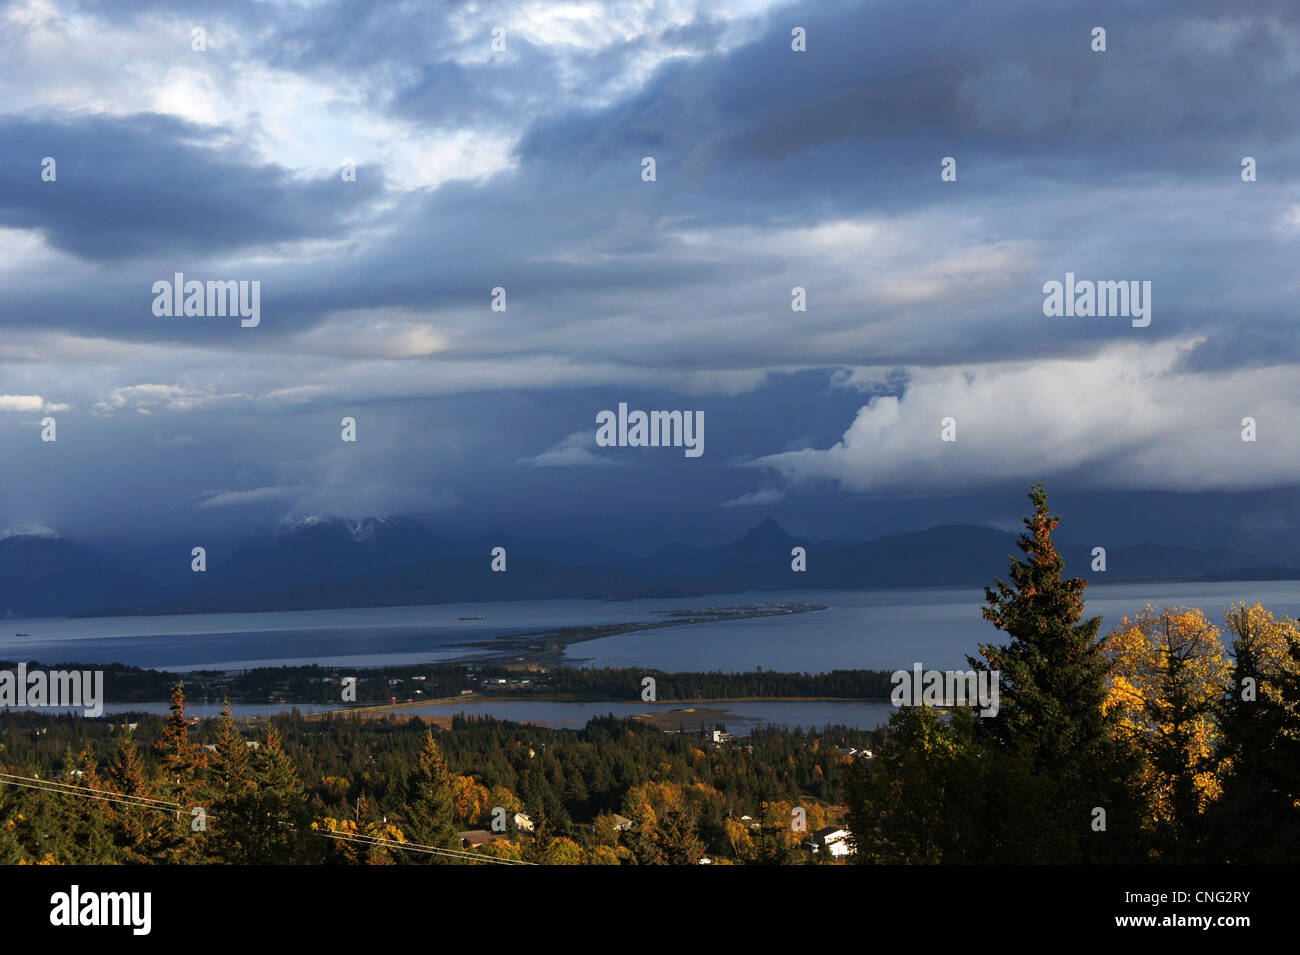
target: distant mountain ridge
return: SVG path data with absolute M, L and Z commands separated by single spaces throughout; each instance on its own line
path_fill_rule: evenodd
M 456 549 L 423 524 L 405 517 L 366 518 L 356 522 L 332 518 L 307 517 L 243 542 L 217 572 L 202 579 L 200 591 L 215 594 L 273 589 L 295 588 L 318 583 L 347 582 L 379 576 L 436 556 L 451 556 Z
M 1014 534 L 975 525 L 946 525 L 854 543 L 806 541 L 767 518 L 735 540 L 710 548 L 671 542 L 643 560 L 576 567 L 539 554 L 508 551 L 506 573 L 493 573 L 488 553 L 467 553 L 464 547 L 442 538 L 420 521 L 403 517 L 372 517 L 357 521 L 308 516 L 251 537 L 190 581 L 179 595 L 140 575 L 120 570 L 105 556 L 66 540 L 48 528 L 15 528 L 0 534 L 0 615 L 16 616 L 289 610 L 558 598 L 622 599 L 762 591 L 985 586 L 1006 575 L 1009 557 L 1019 555 Z M 1105 573 L 1093 573 L 1091 547 L 1062 546 L 1067 573 L 1094 581 L 1300 579 L 1300 569 L 1225 548 L 1206 550 L 1146 543 L 1109 550 Z M 791 549 L 805 547 L 808 569 L 800 574 L 791 570 Z
M 147 591 L 148 584 L 142 579 L 121 571 L 99 554 L 69 542 L 49 529 L 12 528 L 0 535 L 0 617 L 61 616 L 133 600 Z

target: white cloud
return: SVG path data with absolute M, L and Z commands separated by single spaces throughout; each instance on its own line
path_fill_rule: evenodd
M 301 493 L 304 489 L 299 487 L 269 486 L 240 491 L 225 491 L 212 493 L 198 503 L 197 507 L 204 508 L 226 507 L 268 503 L 266 502 L 289 499 Z
M 549 449 L 535 456 L 516 459 L 516 464 L 537 467 L 576 466 L 624 466 L 632 463 L 624 460 L 616 460 L 595 454 L 591 449 L 595 447 L 595 425 L 592 430 L 573 433 Z
M 0 412 L 13 411 L 30 413 L 63 411 L 70 409 L 69 405 L 50 402 L 39 395 L 25 395 L 8 394 L 0 396 Z
M 784 499 L 786 493 L 776 488 L 763 488 L 740 496 L 721 503 L 722 507 L 752 506 L 772 504 Z
M 841 440 L 829 448 L 782 452 L 757 459 L 749 465 L 770 469 L 797 486 L 828 480 L 851 492 L 943 492 L 1006 481 L 1027 481 L 1068 472 L 1087 474 L 1093 486 L 1116 488 L 1158 488 L 1185 491 L 1248 489 L 1292 482 L 1300 455 L 1300 432 L 1295 427 L 1295 408 L 1300 406 L 1300 380 L 1290 366 L 1213 374 L 1188 373 L 1177 368 L 1180 355 L 1197 341 L 1117 344 L 1091 357 L 959 367 L 909 368 L 910 382 L 902 396 L 877 396 L 860 409 Z M 1253 443 L 1241 440 L 1241 420 L 1249 415 L 1257 420 L 1259 438 Z M 955 418 L 956 442 L 941 441 L 941 420 Z

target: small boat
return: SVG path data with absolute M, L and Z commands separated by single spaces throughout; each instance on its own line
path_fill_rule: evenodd
M 18 637 L 31 637 L 30 633 L 16 633 L 15 636 Z
M 475 615 L 471 616 L 461 616 L 459 619 L 463 621 L 468 620 L 481 620 L 485 618 L 481 615 Z

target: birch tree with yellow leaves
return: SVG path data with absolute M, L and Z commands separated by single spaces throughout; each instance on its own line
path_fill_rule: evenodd
M 1158 608 L 1148 605 L 1134 618 L 1125 617 L 1108 635 L 1103 646 L 1113 666 L 1105 708 L 1118 713 L 1115 731 L 1121 740 L 1141 756 L 1139 779 L 1149 802 L 1144 828 L 1155 854 L 1169 861 L 1187 858 L 1193 852 L 1203 812 L 1221 791 L 1214 764 L 1219 733 L 1214 709 L 1228 687 L 1231 667 L 1219 629 L 1199 610 L 1186 607 Z

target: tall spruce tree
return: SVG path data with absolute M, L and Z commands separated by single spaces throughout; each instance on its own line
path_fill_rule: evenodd
M 86 808 L 83 827 L 77 832 L 76 839 L 81 850 L 77 858 L 78 863 L 101 864 L 121 861 L 120 855 L 114 846 L 111 814 L 108 810 L 112 803 L 91 798 Z M 87 742 L 77 757 L 77 763 L 81 773 L 75 783 L 92 792 L 104 792 L 108 787 L 99 775 L 98 761 L 93 742 Z
M 1009 583 L 997 578 L 993 588 L 985 588 L 984 617 L 1011 638 L 1005 645 L 979 644 L 981 659 L 967 658 L 973 667 L 999 673 L 1000 709 L 996 717 L 980 720 L 980 727 L 1008 757 L 1023 758 L 1046 783 L 1039 799 L 1018 802 L 1014 793 L 1006 793 L 1003 811 L 1034 817 L 1037 839 L 1009 849 L 1012 861 L 1069 863 L 1118 859 L 1135 823 L 1130 756 L 1116 743 L 1112 730 L 1116 717 L 1105 710 L 1110 666 L 1099 639 L 1100 617 L 1082 620 L 1086 580 L 1062 577 L 1064 563 L 1051 537 L 1060 520 L 1051 514 L 1041 481 L 1028 492 L 1034 513 L 1023 519 L 1026 529 L 1016 542 L 1026 558 L 1009 560 Z M 1096 827 L 1104 817 L 1106 830 Z
M 461 849 L 461 844 L 454 818 L 454 801 L 446 761 L 432 731 L 428 729 L 414 771 L 408 781 L 408 823 L 401 828 L 411 842 L 443 849 Z M 450 861 L 448 857 L 429 854 L 418 854 L 421 861 L 444 863 Z
M 162 812 L 131 799 L 113 806 L 108 811 L 114 834 L 114 841 L 126 862 L 150 862 L 150 841 L 159 825 L 167 823 Z M 132 733 L 128 728 L 121 736 L 109 774 L 110 786 L 117 793 L 130 797 L 154 798 L 154 794 L 145 779 L 143 766 Z
M 215 799 L 220 800 L 242 797 L 254 788 L 248 745 L 231 716 L 229 700 L 223 702 L 223 710 L 218 722 L 215 747 L 208 760 L 209 782 Z
M 243 802 L 250 810 L 241 822 L 245 827 L 246 861 L 257 864 L 306 864 L 320 861 L 324 856 L 323 840 L 313 834 L 311 812 L 305 800 L 305 787 L 298 777 L 293 763 L 273 722 L 268 719 L 263 740 L 252 762 L 256 793 Z
M 172 862 L 199 862 L 203 855 L 204 833 L 192 828 L 192 810 L 199 807 L 206 812 L 204 787 L 201 772 L 204 765 L 204 752 L 198 744 L 190 740 L 183 685 L 178 681 L 172 688 L 169 715 L 155 748 L 159 758 L 160 796 L 180 806 L 169 825 L 159 824 L 157 831 L 164 858 Z
M 227 700 L 218 724 L 215 748 L 208 761 L 209 776 L 208 784 L 213 820 L 210 832 L 209 850 L 223 861 L 236 864 L 245 857 L 245 839 L 257 790 L 247 744 L 231 716 Z

